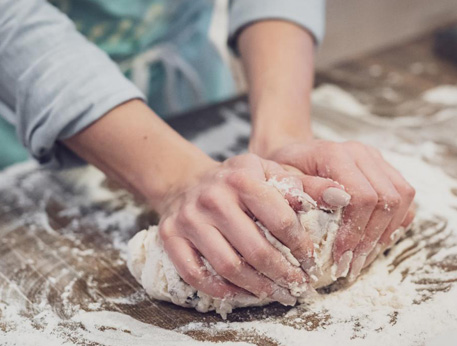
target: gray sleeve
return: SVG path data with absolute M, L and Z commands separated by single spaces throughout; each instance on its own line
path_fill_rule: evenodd
M 254 22 L 269 19 L 279 19 L 289 21 L 299 25 L 308 30 L 313 36 L 316 43 L 319 44 L 322 40 L 324 35 L 325 19 L 325 0 L 230 0 L 229 15 L 229 36 L 228 43 L 232 50 L 237 53 L 236 41 L 239 34 L 243 28 Z
M 81 162 L 78 158 L 57 141 L 77 133 L 101 117 L 113 108 L 129 100 L 137 98 L 144 99 L 140 91 L 124 77 L 118 68 L 107 55 L 77 32 L 72 22 L 63 14 L 44 0 L 1 0 L 0 5 L 0 102 L 3 115 L 15 125 L 21 141 L 35 159 L 44 164 L 54 167 L 67 167 Z

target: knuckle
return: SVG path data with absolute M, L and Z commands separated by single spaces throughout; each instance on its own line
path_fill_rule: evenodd
M 255 160 L 259 158 L 256 154 L 252 153 L 246 153 L 240 156 L 240 158 L 244 160 L 248 160 L 250 161 Z
M 172 222 L 168 217 L 167 219 L 163 221 L 159 227 L 158 233 L 159 231 L 159 237 L 164 241 L 168 239 L 174 235 L 173 229 L 172 226 Z
M 387 212 L 389 212 L 393 209 L 397 209 L 399 206 L 401 202 L 401 198 L 399 194 L 397 193 L 392 193 L 390 194 L 384 194 L 379 197 L 377 205 L 377 208 L 381 209 Z
M 180 275 L 184 281 L 193 286 L 199 285 L 198 284 L 202 275 L 201 269 L 197 267 L 193 266 L 187 266 L 180 274 Z
M 194 206 L 190 204 L 185 204 L 179 209 L 179 213 L 178 214 L 177 219 L 180 224 L 184 224 L 189 225 L 193 224 L 196 217 L 196 210 Z
M 352 140 L 344 142 L 344 145 L 348 148 L 352 150 L 358 150 L 358 151 L 362 150 L 366 150 L 366 146 L 362 143 L 357 141 Z
M 250 252 L 247 257 L 248 262 L 253 264 L 254 265 L 263 264 L 261 263 L 266 263 L 270 257 L 271 253 L 270 253 L 269 249 L 263 246 L 255 246 Z
M 295 216 L 293 215 L 288 215 L 281 218 L 279 223 L 277 227 L 277 231 L 281 233 L 283 237 L 290 240 L 295 240 L 292 238 L 295 238 L 294 233 L 295 235 L 294 229 L 297 221 Z
M 332 142 L 331 142 L 327 144 L 326 148 L 321 148 L 324 150 L 322 150 L 317 154 L 321 155 L 327 164 L 332 165 L 335 160 L 335 159 L 339 159 L 347 157 L 348 155 L 347 149 L 340 143 Z
M 239 275 L 240 272 L 242 267 L 241 260 L 226 260 L 219 263 L 218 264 L 217 269 L 216 271 L 222 276 L 228 278 L 233 278 Z
M 299 254 L 302 256 L 306 255 L 307 256 L 312 256 L 312 255 L 314 251 L 314 245 L 311 240 L 309 240 L 301 236 L 292 237 L 292 239 L 294 239 L 289 247 L 292 253 Z
M 235 167 L 242 167 L 251 164 L 254 160 L 258 160 L 258 156 L 252 153 L 244 153 L 246 154 L 239 155 L 229 159 L 228 161 L 230 166 Z
M 340 144 L 337 143 L 332 141 L 322 141 L 324 142 L 320 142 L 317 146 L 317 150 L 320 152 L 330 152 L 330 153 L 341 150 L 341 148 Z
M 209 188 L 202 192 L 198 200 L 201 206 L 211 210 L 218 210 L 220 207 L 221 201 L 221 197 L 225 195 L 218 189 L 214 188 Z
M 297 221 L 296 216 L 291 213 L 282 217 L 280 223 L 280 229 L 281 229 L 285 231 L 289 230 L 294 227 Z
M 415 196 L 416 192 L 416 190 L 410 184 L 406 184 L 406 185 L 403 189 L 403 193 L 407 199 L 413 200 Z
M 357 203 L 358 203 L 360 207 L 373 208 L 377 205 L 378 201 L 378 197 L 376 193 L 374 192 L 367 192 L 363 191 L 365 192 L 360 193 L 355 199 Z
M 227 177 L 227 182 L 230 186 L 236 190 L 243 191 L 245 191 L 249 189 L 250 181 L 246 173 L 242 170 L 238 170 L 231 172 Z

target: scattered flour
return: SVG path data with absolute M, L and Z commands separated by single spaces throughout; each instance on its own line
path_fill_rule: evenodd
M 84 331 L 82 333 L 82 337 L 89 342 L 96 342 L 103 345 L 122 346 L 126 345 L 145 346 L 149 346 L 156 344 L 167 346 L 183 344 L 191 346 L 206 345 L 217 345 L 216 343 L 208 342 L 199 342 L 186 335 L 173 331 L 168 330 L 143 323 L 127 315 L 115 312 L 106 311 L 94 312 L 87 312 L 81 311 L 71 319 L 72 321 L 81 323 L 84 327 Z M 248 345 L 245 343 L 230 343 L 226 345 Z
M 422 95 L 422 99 L 430 103 L 435 103 L 450 106 L 457 106 L 457 85 L 442 85 L 428 90 Z
M 71 319 L 66 321 L 65 327 L 60 325 L 63 320 L 48 308 L 31 320 L 19 314 L 17 308 L 0 303 L 0 312 L 3 319 L 10 321 L 5 330 L 0 329 L 0 345 L 5 346 L 59 346 L 74 345 L 69 339 L 78 340 L 80 344 L 90 345 L 94 343 L 111 346 L 123 346 L 128 345 L 141 346 L 162 345 L 167 346 L 184 345 L 192 346 L 217 345 L 217 343 L 197 341 L 188 336 L 176 331 L 168 330 L 140 322 L 127 315 L 116 312 L 108 311 L 88 312 L 80 310 Z M 230 343 L 226 345 L 249 345 L 246 343 Z M 34 326 L 40 324 L 40 329 Z
M 361 104 L 354 96 L 347 92 L 337 86 L 329 84 L 325 84 L 313 91 L 311 99 L 314 104 L 321 104 L 327 107 L 332 109 L 336 109 L 345 113 L 349 113 L 355 116 L 364 116 L 371 113 L 366 106 Z

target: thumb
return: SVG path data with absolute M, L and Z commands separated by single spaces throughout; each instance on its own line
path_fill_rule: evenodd
M 296 168 L 288 165 L 281 165 L 285 170 L 292 173 L 301 180 L 304 192 L 314 199 L 319 207 L 327 209 L 334 210 L 338 208 L 347 206 L 349 204 L 351 197 L 345 190 L 343 186 L 330 179 L 316 176 L 306 175 Z
M 307 175 L 300 175 L 299 177 L 302 182 L 303 190 L 314 199 L 319 207 L 333 210 L 338 208 L 347 206 L 350 202 L 351 196 L 345 191 L 343 186 L 329 179 Z
M 267 183 L 277 189 L 280 194 L 286 199 L 291 207 L 295 212 L 306 211 L 316 206 L 316 204 L 303 190 L 303 185 L 300 178 L 301 172 L 292 167 L 287 167 L 287 169 L 275 162 L 271 161 L 265 161 L 263 164 L 265 176 Z

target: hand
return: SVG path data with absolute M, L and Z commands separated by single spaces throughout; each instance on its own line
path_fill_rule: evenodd
M 291 249 L 292 253 L 304 267 L 309 266 L 313 251 L 313 243 L 302 227 L 291 205 L 298 205 L 290 194 L 285 196 L 289 203 L 276 188 L 266 183 L 269 178 L 274 177 L 278 180 L 285 178 L 293 185 L 302 190 L 301 180 L 287 172 L 279 165 L 271 161 L 264 160 L 253 154 L 248 154 L 229 159 L 222 163 L 214 162 L 206 168 L 205 173 L 195 177 L 193 181 L 179 191 L 174 192 L 165 198 L 159 229 L 159 234 L 164 243 L 164 247 L 184 281 L 213 297 L 226 298 L 248 291 L 258 297 L 267 298 L 292 306 L 297 299 L 289 294 L 289 289 L 300 287 L 308 288 L 308 277 L 302 269 L 293 265 L 267 240 L 253 220 L 259 220 L 278 240 Z M 201 256 L 205 258 L 216 272 L 224 279 L 220 280 L 207 269 L 202 261 Z
M 303 143 L 286 145 L 265 156 L 269 159 L 292 166 L 309 175 L 332 179 L 342 185 L 351 196 L 350 204 L 345 208 L 343 216 L 343 223 L 336 237 L 334 248 L 334 259 L 337 264 L 336 277 L 346 276 L 350 269 L 349 279 L 354 280 L 358 275 L 363 267 L 372 262 L 380 252 L 390 246 L 397 241 L 400 234 L 394 232 L 401 227 L 407 228 L 411 223 L 414 217 L 413 201 L 415 193 L 414 189 L 402 176 L 397 170 L 384 160 L 380 152 L 373 147 L 354 141 L 339 143 L 321 140 L 310 140 Z

